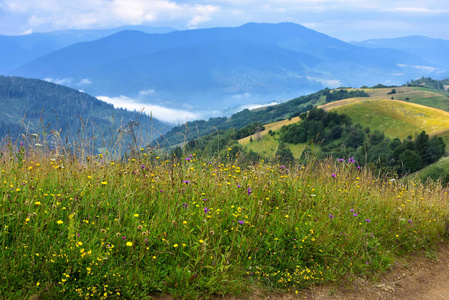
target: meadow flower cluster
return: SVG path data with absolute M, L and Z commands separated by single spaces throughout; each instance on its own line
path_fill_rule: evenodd
M 287 173 L 285 167 L 264 162 L 244 167 L 210 158 L 204 159 L 192 154 L 180 159 L 147 153 L 121 160 L 115 160 L 106 154 L 83 158 L 55 156 L 51 153 L 34 152 L 20 145 L 24 158 L 19 162 L 15 154 L 3 149 L 1 160 L 0 245 L 1 250 L 0 281 L 0 294 L 7 298 L 23 298 L 29 295 L 65 299 L 143 298 L 160 293 L 170 294 L 175 297 L 194 298 L 251 291 L 252 287 L 293 291 L 309 285 L 337 279 L 343 276 L 369 274 L 382 271 L 389 267 L 396 257 L 425 248 L 444 237 L 448 220 L 447 193 L 441 186 L 426 187 L 412 182 L 401 183 L 375 178 L 367 170 L 348 160 L 340 162 L 310 160 L 307 164 L 290 167 Z

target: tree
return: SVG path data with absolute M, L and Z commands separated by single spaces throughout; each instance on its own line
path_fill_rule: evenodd
M 442 138 L 434 136 L 429 141 L 430 160 L 430 164 L 437 161 L 444 155 L 446 146 Z
M 396 94 L 396 90 L 394 88 L 391 90 L 392 91 L 386 94 Z
M 425 133 L 425 131 L 423 131 L 416 137 L 415 142 L 415 149 L 416 153 L 420 156 L 425 165 L 431 164 L 432 160 L 432 154 L 430 148 L 429 137 L 430 136 Z
M 347 147 L 351 147 L 351 148 L 355 149 L 359 146 L 363 144 L 365 140 L 365 133 L 363 129 L 359 128 L 353 128 L 347 135 L 345 139 L 345 143 Z
M 401 154 L 399 158 L 402 162 L 405 168 L 405 171 L 408 172 L 412 173 L 419 170 L 423 167 L 423 161 L 420 155 L 414 151 L 411 150 L 407 150 Z
M 275 155 L 276 159 L 281 163 L 285 164 L 289 164 L 293 162 L 294 160 L 293 154 L 292 153 L 290 149 L 286 147 L 285 146 L 283 142 L 280 143 Z
M 368 141 L 372 146 L 377 145 L 383 141 L 385 137 L 385 135 L 384 133 L 379 131 L 380 130 L 374 130 L 374 131 L 368 134 Z

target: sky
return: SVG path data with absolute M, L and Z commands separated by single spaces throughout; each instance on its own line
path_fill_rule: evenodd
M 15 35 L 71 29 L 103 29 L 129 25 L 141 25 L 159 27 L 172 27 L 180 30 L 200 28 L 237 26 L 250 22 L 269 23 L 294 22 L 345 41 L 357 41 L 375 38 L 389 38 L 416 35 L 422 35 L 435 38 L 449 39 L 449 0 L 443 0 L 325 0 L 72 0 L 0 0 L 0 35 Z

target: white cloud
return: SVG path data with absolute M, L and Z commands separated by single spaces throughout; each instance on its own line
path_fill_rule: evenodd
M 144 96 L 152 94 L 156 93 L 155 92 L 155 90 L 151 89 L 147 90 L 143 90 L 139 92 L 139 96 Z
M 32 29 L 29 29 L 19 34 L 20 35 L 29 35 L 33 33 Z
M 314 77 L 307 76 L 306 78 L 310 81 L 318 82 L 322 84 L 322 85 L 330 88 L 334 88 L 338 87 L 342 85 L 342 83 L 340 80 L 334 79 L 329 79 Z
M 195 113 L 189 111 L 169 108 L 157 105 L 145 103 L 138 102 L 135 100 L 125 96 L 116 97 L 98 96 L 97 98 L 108 103 L 113 104 L 115 108 L 122 108 L 133 111 L 134 110 L 140 111 L 143 110 L 143 112 L 149 114 L 151 113 L 153 117 L 159 120 L 174 124 L 181 123 L 188 121 L 200 119 L 202 118 L 202 114 L 197 112 Z
M 47 77 L 43 80 L 46 81 L 61 85 L 70 85 L 72 83 L 72 79 L 68 78 L 64 78 L 60 79 L 60 78 L 55 79 Z
M 86 79 L 81 79 L 79 83 L 81 85 L 88 85 L 92 84 L 92 81 L 88 80 L 90 79 L 84 78 Z
M 374 38 L 395 37 L 419 34 L 432 37 L 449 38 L 448 27 L 449 1 L 445 0 L 287 0 L 78 0 L 74 1 L 60 0 L 0 0 L 0 34 L 18 34 L 26 32 L 38 32 L 65 29 L 93 29 L 117 27 L 123 25 L 167 26 L 185 29 L 189 28 L 237 26 L 250 22 L 264 22 L 268 23 L 291 22 L 302 24 L 324 33 L 347 41 Z
M 433 8 L 417 7 L 397 7 L 395 8 L 387 9 L 384 11 L 391 12 L 402 12 L 409 13 L 432 14 L 449 13 L 449 10 L 447 9 L 437 9 Z
M 21 15 L 26 17 L 27 21 L 27 25 L 33 29 L 42 27 L 51 28 L 52 30 L 72 28 L 110 27 L 122 25 L 136 25 L 144 23 L 161 21 L 166 22 L 167 20 L 182 22 L 187 26 L 195 26 L 203 22 L 210 20 L 212 15 L 219 11 L 219 7 L 211 5 L 203 5 L 192 3 L 178 3 L 174 0 L 79 0 L 75 1 L 57 0 L 4 0 L 4 10 L 9 13 L 17 16 Z

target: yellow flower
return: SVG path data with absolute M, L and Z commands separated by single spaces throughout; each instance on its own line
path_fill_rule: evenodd
M 36 286 L 39 286 L 40 284 L 40 282 L 38 282 L 37 281 Z
M 57 223 L 57 224 L 61 225 L 59 224 L 63 224 L 63 221 L 62 220 L 58 220 Z
M 100 183 L 103 185 L 107 185 L 107 183 L 108 182 L 104 181 Z
M 205 242 L 201 239 L 200 238 L 199 243 L 203 244 L 201 243 L 203 243 Z
M 173 246 L 174 248 L 178 247 L 178 244 L 174 244 Z
M 157 257 L 155 256 L 151 257 L 155 260 Z
M 134 214 L 134 217 L 139 217 L 139 214 Z
M 127 246 L 131 247 L 133 244 L 132 242 L 127 242 L 126 245 Z

